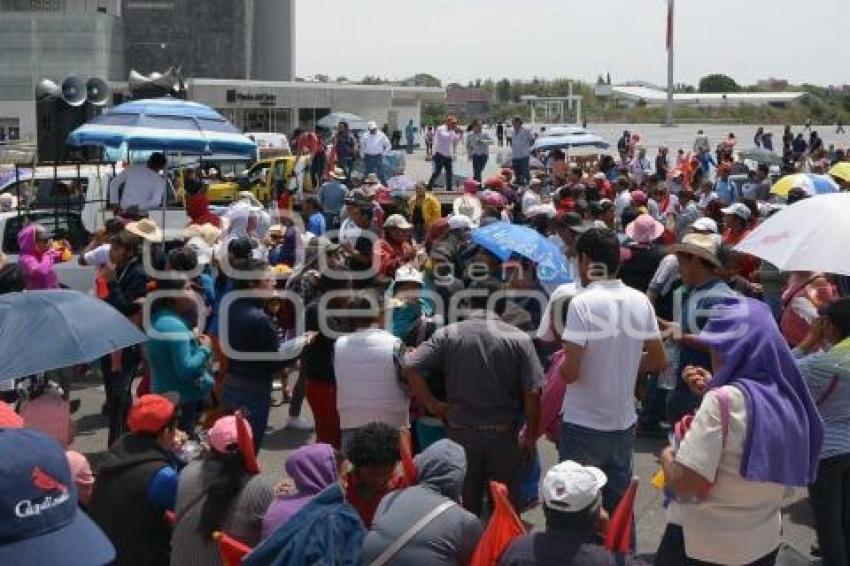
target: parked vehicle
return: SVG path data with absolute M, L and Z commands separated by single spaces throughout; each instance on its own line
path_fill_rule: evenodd
M 295 168 L 296 159 L 290 156 L 258 161 L 232 181 L 211 184 L 206 192 L 210 203 L 225 204 L 236 200 L 239 192 L 247 190 L 251 190 L 259 201 L 265 203 L 269 202 L 278 191 L 289 182 Z

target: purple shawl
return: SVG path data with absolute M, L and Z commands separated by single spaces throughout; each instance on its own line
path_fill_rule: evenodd
M 338 470 L 333 447 L 327 444 L 320 443 L 301 447 L 291 453 L 285 463 L 284 468 L 287 474 L 293 480 L 297 492 L 293 494 L 280 496 L 272 502 L 263 520 L 262 537 L 264 539 L 271 535 L 279 526 L 286 522 L 311 501 L 313 497 L 338 480 Z
M 806 486 L 815 480 L 823 436 L 823 424 L 818 411 L 787 344 L 783 338 L 768 308 L 761 302 L 751 299 L 742 299 L 736 303 L 715 307 L 708 323 L 699 337 L 720 355 L 721 365 L 709 385 L 711 389 L 729 384 L 741 389 L 746 400 L 748 424 L 742 460 L 741 474 L 746 480 L 771 482 L 789 486 Z

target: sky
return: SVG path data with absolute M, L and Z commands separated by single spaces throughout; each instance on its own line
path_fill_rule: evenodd
M 666 85 L 667 56 L 665 48 L 666 0 L 292 0 L 296 2 L 296 74 L 303 77 L 320 73 L 357 79 L 370 74 L 399 80 L 419 72 L 431 73 L 444 82 L 466 82 L 475 78 L 516 79 L 568 77 L 594 82 L 598 75 L 610 72 L 615 84 L 635 79 Z M 675 83 L 696 84 L 701 76 L 716 72 L 727 73 L 743 85 L 768 77 L 784 78 L 795 84 L 806 82 L 822 85 L 850 83 L 846 57 L 850 26 L 850 0 L 677 0 L 675 12 Z

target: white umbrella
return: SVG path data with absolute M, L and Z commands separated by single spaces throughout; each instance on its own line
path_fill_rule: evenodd
M 814 271 L 850 275 L 850 255 L 847 250 L 850 239 L 850 194 L 837 193 L 823 195 L 799 201 L 768 218 L 734 248 L 737 251 L 752 255 L 768 261 L 783 271 Z

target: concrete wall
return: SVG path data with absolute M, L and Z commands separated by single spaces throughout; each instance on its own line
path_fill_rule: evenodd
M 105 14 L 73 12 L 49 12 L 33 13 L 13 12 L 4 14 L 0 18 L 0 100 L 32 100 L 35 86 L 41 78 L 48 78 L 58 82 L 71 75 L 77 75 L 84 79 L 91 77 L 99 77 L 110 80 L 117 80 L 126 76 L 123 53 L 123 26 L 121 20 Z
M 282 81 L 292 81 L 295 75 L 295 0 L 253 0 L 253 47 L 252 68 L 249 78 L 257 80 Z
M 24 100 L 22 101 L 0 101 L 0 124 L 17 123 L 20 130 L 20 141 L 27 141 L 34 142 L 36 139 L 36 126 L 35 105 L 33 100 Z
M 171 66 L 182 66 L 184 77 L 237 78 L 246 77 L 246 0 L 124 0 L 123 11 L 125 26 L 127 67 L 147 75 L 154 71 L 162 72 Z

